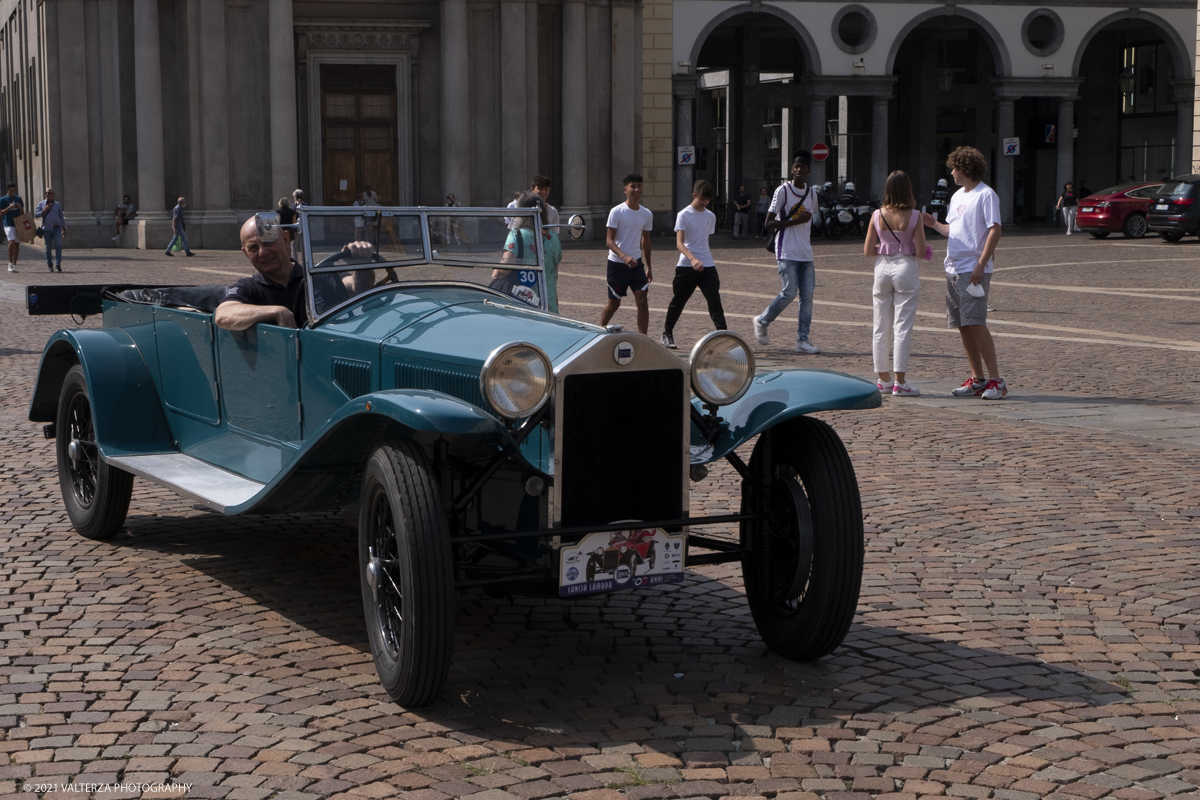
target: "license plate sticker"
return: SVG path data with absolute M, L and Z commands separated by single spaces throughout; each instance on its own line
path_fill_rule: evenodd
M 1156 204 L 1155 210 L 1164 211 L 1168 210 L 1169 206 L 1168 204 Z
M 587 534 L 578 544 L 565 546 L 560 551 L 560 596 L 567 597 L 645 587 L 666 583 L 680 583 L 683 579 L 686 544 L 686 534 L 671 534 L 656 528 Z
M 1083 207 L 1082 210 L 1083 213 L 1091 213 L 1094 211 L 1094 207 Z

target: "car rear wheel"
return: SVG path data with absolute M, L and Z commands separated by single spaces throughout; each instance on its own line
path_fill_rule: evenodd
M 101 540 L 109 538 L 119 531 L 126 518 L 131 497 L 133 478 L 131 474 L 110 465 L 101 458 L 97 443 L 89 392 L 83 369 L 77 365 L 68 370 L 61 390 L 55 428 L 57 463 L 61 491 L 68 515 L 74 528 L 87 539 Z
M 755 623 L 766 645 L 788 659 L 810 661 L 828 654 L 842 643 L 856 610 L 862 578 L 864 554 L 863 520 L 857 481 L 846 449 L 833 429 L 819 420 L 803 417 L 781 424 L 759 439 L 750 462 L 751 479 L 743 483 L 743 512 L 770 512 L 770 520 L 741 523 L 741 543 L 747 554 L 742 561 L 747 598 Z M 768 498 L 763 497 L 762 485 L 769 485 Z
M 1161 239 L 1168 242 L 1179 242 L 1183 237 L 1183 232 L 1175 231 L 1159 231 L 1158 234 Z
M 1139 239 L 1144 237 L 1148 229 L 1147 223 L 1145 217 L 1141 214 L 1133 213 L 1128 216 L 1124 224 L 1122 232 L 1124 238 L 1131 239 Z
M 1094 238 L 1099 239 L 1103 239 L 1109 236 L 1110 232 L 1106 231 L 1093 231 L 1089 234 Z
M 445 682 L 452 658 L 454 619 L 454 593 L 449 539 L 437 488 L 423 450 L 412 442 L 400 441 L 378 447 L 368 460 L 361 487 L 359 525 L 359 561 L 366 625 L 376 669 L 384 689 L 399 705 L 410 707 L 425 705 L 437 698 Z

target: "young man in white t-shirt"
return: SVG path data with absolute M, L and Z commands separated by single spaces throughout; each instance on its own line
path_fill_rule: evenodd
M 706 180 L 699 180 L 694 185 L 692 203 L 678 213 L 675 225 L 677 248 L 680 252 L 673 284 L 673 297 L 668 307 L 662 340 L 663 345 L 669 349 L 676 349 L 672 331 L 686 304 L 696 289 L 700 289 L 707 303 L 710 317 L 717 330 L 728 330 L 719 293 L 720 282 L 709 245 L 709 236 L 715 232 L 716 216 L 707 208 L 714 194 L 713 184 Z
M 961 187 L 950 200 L 946 224 L 926 212 L 922 216 L 924 224 L 948 238 L 945 265 L 947 276 L 946 302 L 948 327 L 958 327 L 971 370 L 971 377 L 951 393 L 957 396 L 980 396 L 986 399 L 1002 399 L 1008 391 L 1005 381 L 1000 377 L 994 343 L 987 325 L 987 302 L 993 268 L 993 256 L 1001 236 L 999 199 L 994 190 L 982 183 L 988 163 L 977 149 L 963 146 L 951 153 L 946 162 L 956 183 Z
M 644 336 L 648 331 L 648 289 L 652 279 L 650 232 L 653 226 L 653 213 L 640 205 L 643 178 L 640 174 L 631 173 L 622 180 L 626 201 L 611 210 L 607 222 L 607 244 L 609 251 L 607 266 L 607 280 L 608 300 L 601 313 L 600 326 L 606 326 L 620 306 L 622 298 L 632 289 L 637 309 L 637 328 Z
M 799 294 L 798 330 L 794 353 L 818 354 L 821 350 L 809 340 L 815 284 L 815 270 L 810 238 L 812 209 L 817 207 L 817 197 L 815 189 L 806 185 L 811 166 L 811 154 L 806 150 L 796 150 L 793 156 L 791 181 L 780 186 L 775 192 L 768 210 L 765 225 L 767 231 L 776 233 L 775 252 L 782 286 L 781 291 L 762 314 L 753 320 L 754 333 L 758 342 L 765 345 L 769 343 L 767 327 Z

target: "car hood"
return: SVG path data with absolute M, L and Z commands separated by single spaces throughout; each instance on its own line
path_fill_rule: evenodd
M 522 306 L 485 291 L 467 286 L 401 286 L 391 291 L 371 295 L 322 322 L 319 329 L 331 334 L 381 342 L 387 350 L 404 349 L 434 360 L 467 363 L 482 362 L 495 347 L 510 341 L 526 341 L 541 347 L 551 359 L 556 359 L 584 341 L 605 333 L 602 328 Z

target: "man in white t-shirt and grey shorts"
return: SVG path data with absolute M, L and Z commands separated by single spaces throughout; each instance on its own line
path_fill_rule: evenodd
M 952 152 L 946 162 L 956 183 L 961 187 L 950 200 L 946 223 L 940 223 L 933 215 L 922 213 L 923 223 L 947 237 L 946 271 L 947 275 L 947 325 L 959 330 L 972 374 L 951 394 L 962 397 L 978 396 L 984 399 L 1002 399 L 1008 392 L 1007 386 L 999 371 L 994 342 L 987 325 L 987 304 L 993 268 L 993 256 L 1001 236 L 1000 202 L 995 191 L 982 182 L 988 162 L 976 148 L 962 146 Z
M 653 213 L 640 205 L 643 178 L 640 174 L 632 173 L 623 178 L 623 189 L 627 201 L 611 209 L 607 222 L 607 244 L 609 251 L 607 266 L 607 282 L 608 300 L 601 313 L 600 326 L 606 326 L 619 308 L 623 297 L 632 289 L 637 309 L 637 329 L 643 335 L 647 334 L 649 321 L 648 290 L 652 278 L 650 233 L 653 227 Z

